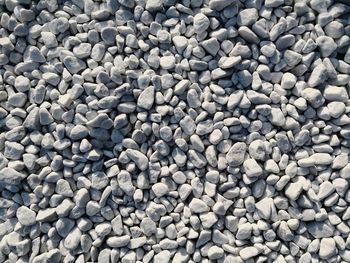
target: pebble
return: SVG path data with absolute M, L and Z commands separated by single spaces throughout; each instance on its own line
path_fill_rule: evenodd
M 199 13 L 195 15 L 193 19 L 193 23 L 194 31 L 198 34 L 200 34 L 208 29 L 210 25 L 210 21 L 209 21 L 208 17 L 201 13 Z
M 322 259 L 328 259 L 335 255 L 336 253 L 336 244 L 333 238 L 322 238 L 320 243 L 319 256 Z
M 263 170 L 256 161 L 255 159 L 246 159 L 243 164 L 244 170 L 247 176 L 250 177 L 258 177 L 263 174 Z
M 35 224 L 36 222 L 36 213 L 27 207 L 23 206 L 21 206 L 21 207 L 17 209 L 16 216 L 17 217 L 20 224 L 24 226 L 30 226 Z
M 114 236 L 110 237 L 106 240 L 106 244 L 111 247 L 113 248 L 117 248 L 124 247 L 128 245 L 130 241 L 130 236 L 125 235 L 118 237 Z
M 224 254 L 224 250 L 221 248 L 217 246 L 213 246 L 209 248 L 208 253 L 208 258 L 211 260 L 220 259 Z
M 301 91 L 301 96 L 309 102 L 312 107 L 317 108 L 318 108 L 323 105 L 324 101 L 324 98 L 319 90 L 314 88 L 307 88 Z
M 193 198 L 191 202 L 189 204 L 189 208 L 195 213 L 201 213 L 208 212 L 210 210 L 207 204 L 203 201 L 197 198 Z
M 152 186 L 152 190 L 157 197 L 161 197 L 165 195 L 169 192 L 169 188 L 166 184 L 162 183 L 157 183 Z
M 259 250 L 257 248 L 253 247 L 246 247 L 241 250 L 240 250 L 239 254 L 242 260 L 247 260 L 252 258 L 258 255 L 259 254 Z
M 241 142 L 238 142 L 234 144 L 227 153 L 226 156 L 227 161 L 230 166 L 234 166 L 235 167 L 240 165 L 244 162 L 245 158 L 245 155 L 247 147 L 245 143 Z
M 155 90 L 153 86 L 149 86 L 151 87 L 148 87 L 144 90 L 142 92 L 138 98 L 137 103 L 138 106 L 143 108 L 147 110 L 150 110 L 154 104 Z

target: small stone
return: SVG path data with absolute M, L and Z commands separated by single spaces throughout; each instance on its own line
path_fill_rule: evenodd
M 63 60 L 63 62 L 66 68 L 71 74 L 75 74 L 86 68 L 86 65 L 84 61 L 78 58 L 71 56 L 66 56 Z
M 307 88 L 301 91 L 301 96 L 307 100 L 311 105 L 312 107 L 317 108 L 318 108 L 323 105 L 324 101 L 324 99 L 321 93 L 318 89 L 311 88 Z
M 73 197 L 73 192 L 70 186 L 69 182 L 63 179 L 59 179 L 56 184 L 55 190 L 56 192 L 57 193 L 67 197 Z
M 130 236 L 126 235 L 122 235 L 124 236 L 115 237 L 117 236 L 109 237 L 106 241 L 107 245 L 113 248 L 117 248 L 124 247 L 128 245 L 130 241 Z
M 15 93 L 10 95 L 8 98 L 8 103 L 13 106 L 16 107 L 23 107 L 27 101 L 27 97 L 26 94 L 19 92 L 20 93 Z
M 264 144 L 262 140 L 254 140 L 249 146 L 249 154 L 253 159 L 258 160 L 264 160 L 265 158 L 265 148 Z
M 302 55 L 298 53 L 291 50 L 286 50 L 284 53 L 284 59 L 288 66 L 293 67 L 294 67 L 300 63 L 302 59 Z
M 108 177 L 107 176 L 104 172 L 93 172 L 91 178 L 92 178 L 91 182 L 92 182 L 91 186 L 96 189 L 100 190 L 105 188 L 108 185 L 109 181 Z
M 12 142 L 6 141 L 5 144 L 4 156 L 8 159 L 15 160 L 19 160 L 22 156 L 24 152 L 24 147 L 20 144 L 16 142 Z
M 123 227 L 122 217 L 119 215 L 117 215 L 111 222 L 112 228 L 114 233 L 119 236 L 122 235 L 124 230 Z
M 187 135 L 192 135 L 194 132 L 196 128 L 196 127 L 195 123 L 191 117 L 187 116 L 186 116 L 179 122 L 181 129 L 182 127 L 183 132 Z
M 235 167 L 241 165 L 244 161 L 246 150 L 247 148 L 245 143 L 241 142 L 237 142 L 232 146 L 226 155 L 226 158 L 229 165 Z
M 200 13 L 199 13 L 195 15 L 193 19 L 193 26 L 196 33 L 199 34 L 207 30 L 210 25 L 210 22 L 208 18 L 204 14 Z
M 30 226 L 36 223 L 36 213 L 30 209 L 24 206 L 22 206 L 17 209 L 16 216 L 20 224 L 24 226 Z
M 335 255 L 337 250 L 336 249 L 336 244 L 333 238 L 322 238 L 320 244 L 319 255 L 321 259 L 328 259 Z
M 324 90 L 323 95 L 325 99 L 329 101 L 333 101 L 346 102 L 349 98 L 348 92 L 347 91 L 345 87 L 337 86 L 327 85 Z
M 228 69 L 233 67 L 237 65 L 241 62 L 242 58 L 239 56 L 234 56 L 232 57 L 221 57 L 218 62 L 219 67 L 223 69 Z
M 62 237 L 67 237 L 73 228 L 75 224 L 75 221 L 71 219 L 67 218 L 61 218 L 56 222 L 55 226 L 58 234 Z
M 303 187 L 301 183 L 297 182 L 296 183 L 292 183 L 288 184 L 286 188 L 285 189 L 285 195 L 292 200 L 296 200 L 298 199 L 300 195 L 303 190 Z
M 221 248 L 217 246 L 211 246 L 208 251 L 208 258 L 211 260 L 219 259 L 219 258 L 223 257 L 224 253 L 224 250 Z
M 210 209 L 207 204 L 203 201 L 197 198 L 193 198 L 189 205 L 189 208 L 195 213 L 201 213 L 208 212 Z
M 152 190 L 155 194 L 157 197 L 161 197 L 165 195 L 169 192 L 169 189 L 167 185 L 163 183 L 157 183 L 152 186 Z
M 239 254 L 241 258 L 241 259 L 246 260 L 250 259 L 258 255 L 259 254 L 259 250 L 257 248 L 253 247 L 246 247 L 241 250 L 240 250 Z
M 123 170 L 122 172 L 121 170 L 117 176 L 118 183 L 120 187 L 124 192 L 126 194 L 130 196 L 132 196 L 135 190 L 134 186 L 133 186 L 130 173 L 127 173 L 129 172 Z
M 101 37 L 104 42 L 107 45 L 114 45 L 116 41 L 116 37 L 118 32 L 116 28 L 112 27 L 103 27 L 101 31 Z
M 259 164 L 253 159 L 248 159 L 244 161 L 243 165 L 245 172 L 246 173 L 248 177 L 258 177 L 263 174 L 263 171 Z
M 236 237 L 238 240 L 242 240 L 249 239 L 251 237 L 252 229 L 253 229 L 251 224 L 249 223 L 245 223 L 243 224 L 238 226 L 238 230 L 236 236 Z
M 209 7 L 210 9 L 220 11 L 234 3 L 236 2 L 233 0 L 210 0 L 209 3 Z
M 321 63 L 315 67 L 312 72 L 309 78 L 308 83 L 309 87 L 313 88 L 324 83 L 327 79 L 328 78 L 327 71 L 326 67 Z
M 151 12 L 154 12 L 162 9 L 163 7 L 163 0 L 150 0 L 146 2 L 146 4 L 145 9 Z
M 220 45 L 217 39 L 213 38 L 209 38 L 211 39 L 205 40 L 202 43 L 203 48 L 210 54 L 213 56 L 215 56 L 219 50 L 220 49 Z
M 79 124 L 75 126 L 71 129 L 69 137 L 73 140 L 80 140 L 88 136 L 89 132 L 87 128 L 84 126 Z
M 91 50 L 92 48 L 90 43 L 81 43 L 73 48 L 73 53 L 77 58 L 82 59 L 89 57 L 91 53 Z
M 64 245 L 68 250 L 72 250 L 76 249 L 79 245 L 82 233 L 78 227 L 75 227 L 67 236 L 64 241 Z
M 333 39 L 331 37 L 327 36 L 320 36 L 316 39 L 316 43 L 320 50 L 322 57 L 328 57 L 337 49 L 337 45 Z
M 131 160 L 134 161 L 138 168 L 142 171 L 146 170 L 148 166 L 148 159 L 144 154 L 139 151 L 131 149 L 127 149 L 126 152 L 126 153 Z
M 244 9 L 240 11 L 237 17 L 237 24 L 240 26 L 250 26 L 254 24 L 258 19 L 259 17 L 257 9 L 253 8 L 247 8 L 249 9 Z
M 319 200 L 322 200 L 331 194 L 335 191 L 335 188 L 331 182 L 327 181 L 325 181 L 320 185 L 318 195 Z
M 112 229 L 111 223 L 107 222 L 102 223 L 98 224 L 95 228 L 95 230 L 98 236 L 103 237 L 107 236 L 111 231 Z
M 147 110 L 150 110 L 154 104 L 155 90 L 153 86 L 149 86 L 144 90 L 142 92 L 138 98 L 137 103 L 138 106 L 143 108 Z
M 171 255 L 169 251 L 168 250 L 164 250 L 154 256 L 153 263 L 157 263 L 170 262 L 170 259 Z
M 140 227 L 143 232 L 146 236 L 150 236 L 155 233 L 157 228 L 155 222 L 150 219 L 151 218 L 146 217 L 144 218 L 143 218 L 140 224 Z
M 174 68 L 175 66 L 175 57 L 171 55 L 166 55 L 168 56 L 164 56 L 160 58 L 160 66 L 164 69 L 169 70 Z
M 6 167 L 0 170 L 0 184 L 7 185 L 19 185 L 24 178 L 26 178 L 26 175 L 23 173 L 21 173 L 12 168 L 8 167 Z

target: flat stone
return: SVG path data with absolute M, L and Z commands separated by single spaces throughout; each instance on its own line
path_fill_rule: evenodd
M 235 167 L 239 166 L 240 165 L 244 162 L 245 155 L 247 148 L 246 144 L 242 142 L 238 142 L 234 144 L 227 153 L 226 155 L 226 159 L 229 165 Z
M 106 241 L 107 245 L 113 248 L 117 248 L 124 247 L 128 245 L 130 241 L 130 236 L 126 235 L 122 235 L 124 236 L 115 237 L 117 236 L 111 237 L 109 237 Z

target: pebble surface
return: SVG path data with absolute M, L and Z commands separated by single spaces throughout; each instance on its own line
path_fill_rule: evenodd
M 185 263 L 208 262 L 231 263 L 273 262 L 279 263 L 350 262 L 350 196 L 349 191 L 350 169 L 350 98 L 350 6 L 334 0 L 294 1 L 290 0 L 38 0 L 0 0 L 0 262 L 11 263 L 72 263 L 96 262 L 101 263 Z

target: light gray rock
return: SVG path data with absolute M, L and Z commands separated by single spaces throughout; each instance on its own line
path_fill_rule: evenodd
M 143 90 L 138 98 L 137 103 L 138 106 L 143 108 L 147 110 L 150 110 L 154 104 L 155 90 L 153 86 L 150 86 Z
M 260 166 L 256 161 L 255 159 L 246 159 L 243 164 L 244 170 L 248 177 L 258 177 L 263 174 L 263 170 Z
M 117 237 L 115 236 L 110 237 L 106 240 L 106 244 L 111 247 L 113 248 L 117 248 L 124 247 L 128 245 L 130 241 L 130 236 L 126 235 L 121 236 Z
M 36 213 L 27 207 L 23 206 L 22 206 L 18 208 L 16 212 L 16 216 L 20 224 L 24 226 L 30 226 L 36 223 Z
M 195 15 L 193 19 L 193 26 L 196 33 L 199 34 L 207 30 L 210 25 L 210 21 L 209 21 L 208 17 L 201 13 L 199 13 Z

